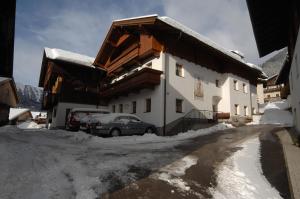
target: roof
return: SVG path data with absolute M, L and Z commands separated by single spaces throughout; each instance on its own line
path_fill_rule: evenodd
M 288 42 L 288 15 L 289 17 L 288 3 L 281 1 L 265 1 L 251 0 L 247 0 L 247 3 L 251 21 L 252 22 L 253 30 L 257 45 L 258 50 L 260 57 L 262 57 L 276 50 L 282 49 L 287 46 Z
M 203 43 L 208 46 L 237 61 L 243 64 L 248 66 L 249 68 L 262 72 L 262 70 L 260 67 L 250 63 L 246 63 L 243 58 L 243 54 L 236 50 L 232 51 L 228 50 L 212 41 L 204 36 L 198 33 L 190 28 L 171 18 L 166 16 L 159 16 L 156 14 L 152 14 L 154 15 L 150 15 L 128 18 L 121 19 L 117 20 L 114 20 L 110 29 L 105 39 L 105 41 L 109 38 L 112 33 L 112 31 L 113 27 L 118 26 L 124 27 L 125 26 L 130 26 L 142 24 L 154 24 L 158 22 L 160 22 L 168 25 L 169 26 L 182 32 L 189 36 L 194 38 L 200 42 Z M 101 55 L 104 50 L 106 44 L 103 41 L 103 43 L 97 57 Z
M 1 77 L 0 78 L 0 85 L 3 86 L 7 86 L 4 84 L 9 84 L 10 86 L 10 91 L 12 91 L 13 95 L 9 95 L 11 94 L 9 92 L 8 99 L 5 93 L 6 97 L 5 96 L 1 96 L 0 95 L 0 100 L 5 100 L 0 102 L 3 103 L 10 105 L 11 107 L 15 107 L 19 102 L 19 98 L 18 98 L 16 86 L 14 81 L 13 78 Z M 1 92 L 1 88 L 0 90 L 0 94 L 3 95 Z M 5 97 L 3 98 L 1 98 L 1 97 Z
M 276 84 L 283 84 L 288 82 L 289 81 L 289 77 L 290 67 L 291 66 L 289 56 L 286 56 L 286 58 L 280 71 L 276 80 Z
M 15 119 L 24 113 L 29 112 L 31 114 L 29 109 L 19 108 L 10 108 L 9 116 L 9 120 L 13 120 Z
M 45 54 L 48 59 L 64 61 L 71 63 L 75 63 L 81 65 L 87 66 L 94 67 L 92 64 L 93 64 L 95 58 L 80 54 L 64 50 L 60 49 L 52 48 L 53 49 L 45 47 Z

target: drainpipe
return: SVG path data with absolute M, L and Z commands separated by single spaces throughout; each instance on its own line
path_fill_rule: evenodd
M 167 93 L 166 89 L 167 85 L 166 87 L 167 81 L 167 73 L 166 58 L 165 51 L 162 51 L 162 63 L 164 71 L 164 80 L 163 97 L 163 136 L 167 135 L 166 134 L 166 93 Z

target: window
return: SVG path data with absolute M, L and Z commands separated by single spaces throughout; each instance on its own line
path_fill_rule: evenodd
M 119 113 L 123 113 L 123 104 L 119 104 Z
M 133 101 L 132 104 L 132 113 L 136 113 L 136 101 Z
M 141 122 L 140 119 L 139 119 L 135 117 L 130 116 L 127 118 L 129 118 L 131 122 Z
M 244 115 L 247 116 L 248 114 L 248 107 L 246 106 L 244 106 Z
M 247 87 L 245 83 L 243 83 L 243 92 L 246 93 L 247 93 Z
M 270 95 L 267 95 L 267 98 L 270 98 Z
M 183 100 L 179 99 L 176 99 L 176 113 L 182 113 L 183 111 Z
M 239 114 L 239 106 L 240 105 L 236 104 L 234 106 L 234 114 L 237 115 Z
M 218 78 L 215 82 L 216 86 L 216 87 L 220 87 Z
M 112 112 L 115 113 L 116 111 L 116 106 L 114 105 L 112 105 Z
M 152 99 L 148 98 L 147 97 L 146 102 L 145 112 L 151 112 L 151 100 Z
M 176 63 L 176 75 L 182 77 L 184 76 L 183 67 L 181 64 Z
M 279 94 L 276 94 L 276 97 L 279 97 Z
M 234 90 L 238 90 L 238 84 L 237 80 L 235 80 L 233 81 L 234 85 Z

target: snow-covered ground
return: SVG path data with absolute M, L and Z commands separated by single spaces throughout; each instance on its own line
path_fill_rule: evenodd
M 245 141 L 240 147 L 244 148 L 235 153 L 223 163 L 217 172 L 217 187 L 211 190 L 213 198 L 220 199 L 232 199 L 236 198 L 241 199 L 246 199 L 271 198 L 269 199 L 281 198 L 277 190 L 273 187 L 270 184 L 267 180 L 263 175 L 260 160 L 260 143 L 258 137 Z
M 259 118 L 251 123 L 249 124 L 277 124 L 287 126 L 292 126 L 293 124 L 293 120 L 292 113 L 286 109 L 290 108 L 288 106 L 288 101 L 286 100 L 281 100 L 283 101 L 279 101 L 266 104 L 266 105 L 263 109 L 264 114 Z
M 0 127 L 0 199 L 15 198 L 75 198 L 82 199 L 97 198 L 101 194 L 110 190 L 113 190 L 115 186 L 121 186 L 139 179 L 139 171 L 143 172 L 150 172 L 158 169 L 163 176 L 169 175 L 170 182 L 175 184 L 177 187 L 188 189 L 179 179 L 175 179 L 174 175 L 180 175 L 184 173 L 185 169 L 194 164 L 197 160 L 190 157 L 181 160 L 183 153 L 175 147 L 185 142 L 189 139 L 198 136 L 211 134 L 218 130 L 222 130 L 231 127 L 225 124 L 220 124 L 209 128 L 196 131 L 191 131 L 170 137 L 162 137 L 151 134 L 147 134 L 143 136 L 128 136 L 112 138 L 103 138 L 86 134 L 82 132 L 70 132 L 62 130 L 27 130 L 25 131 L 14 126 Z M 168 172 L 171 167 L 176 169 Z M 164 165 L 169 165 L 169 167 L 164 167 Z

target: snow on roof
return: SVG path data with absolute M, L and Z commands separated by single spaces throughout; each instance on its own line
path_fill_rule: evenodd
M 11 78 L 4 77 L 0 77 L 0 82 L 5 82 L 3 81 L 11 80 Z
M 65 62 L 75 63 L 81 65 L 92 67 L 94 68 L 93 63 L 95 58 L 80 54 L 72 52 L 54 48 L 47 48 L 47 47 L 43 50 L 45 50 L 46 57 L 50 59 L 56 60 L 67 61 Z
M 265 75 L 266 75 L 262 70 L 262 68 L 257 65 L 256 65 L 252 63 L 247 63 L 249 62 L 245 63 L 250 67 L 260 71 Z
M 163 16 L 159 17 L 158 15 L 158 19 L 177 29 L 178 29 L 187 34 L 210 46 L 214 48 L 219 51 L 220 51 L 224 54 L 229 56 L 240 62 L 245 63 L 241 56 L 231 52 L 222 47 L 218 45 L 214 42 L 186 26 L 171 18 L 166 16 Z M 247 62 L 247 65 L 254 69 L 261 71 L 262 69 L 258 67 L 254 67 L 253 65 L 249 65 Z M 241 52 L 235 51 L 236 52 L 240 53 Z
M 19 108 L 10 108 L 9 116 L 9 120 L 11 120 L 15 119 L 22 114 L 28 111 L 30 111 L 29 109 Z
M 152 14 L 148 15 L 140 16 L 136 17 L 126 18 L 115 20 L 112 22 L 119 22 L 129 20 L 139 19 L 151 17 L 158 17 L 158 14 Z

